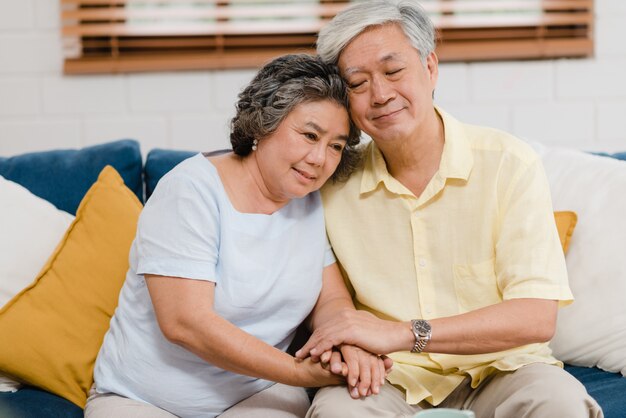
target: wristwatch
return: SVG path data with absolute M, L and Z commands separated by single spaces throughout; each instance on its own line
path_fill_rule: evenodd
M 411 352 L 414 353 L 421 353 L 424 349 L 431 338 L 432 332 L 431 324 L 427 321 L 422 319 L 411 320 L 411 325 L 412 331 L 415 337 L 415 344 Z

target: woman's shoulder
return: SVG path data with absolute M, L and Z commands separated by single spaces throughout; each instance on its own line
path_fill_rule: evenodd
M 213 183 L 220 180 L 218 174 L 216 167 L 210 159 L 206 157 L 201 153 L 199 153 L 181 162 L 166 174 L 162 177 L 161 181 L 172 183 L 181 183 L 200 184 L 208 182 Z
M 157 184 L 153 194 L 148 201 L 155 199 L 160 200 L 161 198 L 190 197 L 202 199 L 219 200 L 219 197 L 222 193 L 223 188 L 216 168 L 211 161 L 202 154 L 199 153 L 181 162 L 162 177 Z

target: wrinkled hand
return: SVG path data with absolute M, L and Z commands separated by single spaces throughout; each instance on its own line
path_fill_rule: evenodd
M 296 357 L 302 359 L 310 356 L 315 361 L 319 361 L 320 356 L 334 347 L 339 347 L 345 344 L 356 346 L 375 354 L 387 354 L 391 352 L 403 350 L 412 335 L 409 327 L 400 322 L 389 321 L 380 319 L 368 312 L 349 309 L 344 309 L 332 319 L 317 327 L 305 345 L 296 352 Z
M 384 385 L 386 376 L 394 362 L 385 356 L 381 357 L 354 346 L 348 345 L 341 345 L 340 351 L 347 366 L 348 371 L 346 380 L 351 397 L 356 399 L 374 394 L 379 394 L 381 385 Z M 331 359 L 331 369 L 333 365 Z
M 323 364 L 328 364 L 328 368 L 335 374 L 340 374 L 346 377 L 346 381 L 350 395 L 355 399 L 380 393 L 380 386 L 385 384 L 385 378 L 390 371 L 393 365 L 393 360 L 385 356 L 380 356 L 372 354 L 355 346 L 346 345 L 342 345 L 339 349 L 335 348 L 331 351 L 327 351 L 320 356 L 320 362 Z
M 338 385 L 346 383 L 345 376 L 331 372 L 329 363 L 322 363 L 313 361 L 310 357 L 303 360 L 295 359 L 297 370 L 299 376 L 298 381 L 298 385 L 305 387 L 321 387 L 325 386 Z

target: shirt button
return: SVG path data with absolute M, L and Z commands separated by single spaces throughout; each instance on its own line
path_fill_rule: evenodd
M 426 260 L 422 258 L 422 259 L 419 260 L 419 266 L 421 267 L 425 267 L 426 265 Z

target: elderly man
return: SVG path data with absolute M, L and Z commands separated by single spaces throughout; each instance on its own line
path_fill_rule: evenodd
M 396 364 L 380 394 L 354 401 L 341 387 L 320 389 L 308 416 L 321 417 L 388 417 L 411 416 L 418 410 L 435 406 L 474 410 L 477 417 L 603 417 L 601 409 L 576 380 L 562 369 L 562 364 L 552 356 L 547 343 L 554 334 L 558 307 L 572 302 L 562 251 L 554 221 L 548 185 L 539 157 L 524 143 L 504 132 L 461 123 L 432 103 L 438 75 L 438 60 L 434 50 L 434 28 L 422 8 L 413 1 L 376 1 L 359 3 L 336 16 L 320 33 L 317 52 L 325 61 L 336 63 L 348 84 L 352 119 L 374 140 L 364 150 L 363 162 L 347 182 L 327 185 L 323 191 L 327 230 L 334 251 L 352 288 L 357 311 L 346 311 L 319 327 L 297 356 L 318 358 L 332 348 L 351 343 L 378 354 L 390 354 Z

